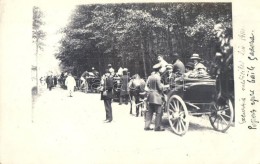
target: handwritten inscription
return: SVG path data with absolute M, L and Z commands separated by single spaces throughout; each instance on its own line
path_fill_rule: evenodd
M 247 81 L 250 83 L 255 83 L 255 75 L 254 71 L 255 67 L 251 66 L 249 67 L 247 67 Z
M 245 91 L 245 78 L 246 74 L 244 69 L 245 65 L 244 67 L 244 62 L 240 61 L 239 62 L 238 70 L 239 74 L 239 80 L 242 87 L 242 91 Z
M 249 48 L 250 52 L 248 58 L 248 59 L 253 60 L 258 60 L 256 56 L 255 57 L 254 43 L 255 38 L 254 37 L 254 32 L 252 31 L 250 38 L 249 46 L 250 44 Z
M 257 66 L 256 61 L 259 59 L 256 57 L 255 50 L 255 38 L 254 31 L 249 32 L 251 33 L 247 33 L 246 34 L 245 29 L 241 29 L 238 35 L 239 38 L 242 44 L 237 47 L 237 53 L 239 57 L 238 66 L 238 78 L 241 88 L 242 91 L 244 91 L 245 95 L 244 95 L 238 99 L 239 103 L 240 113 L 240 117 L 238 120 L 239 124 L 245 124 L 248 129 L 252 130 L 257 129 L 257 127 L 259 123 L 259 121 L 257 117 L 257 110 L 256 105 L 259 101 L 257 97 L 256 96 L 257 94 L 255 90 L 256 80 L 256 74 Z M 246 57 L 247 61 L 243 59 Z M 244 98 L 247 97 L 248 95 L 248 98 Z
M 247 129 L 257 129 L 257 125 L 259 122 L 258 120 L 257 122 L 256 113 L 257 111 L 254 109 L 250 111 L 251 115 L 251 125 L 247 127 L 249 128 Z
M 250 97 L 251 105 L 255 105 L 257 103 L 255 102 L 259 102 L 260 101 L 256 99 L 254 90 L 250 90 Z
M 245 104 L 246 98 L 242 98 L 240 99 L 239 99 L 241 107 L 241 111 L 242 115 L 241 113 L 241 119 L 239 123 L 242 124 L 246 123 L 246 108 L 245 110 L 246 102 Z

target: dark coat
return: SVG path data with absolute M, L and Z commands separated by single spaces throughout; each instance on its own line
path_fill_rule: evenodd
M 109 76 L 110 77 L 106 77 L 104 80 L 103 91 L 101 91 L 101 100 L 110 99 L 114 98 L 113 97 L 113 78 Z M 106 97 L 104 94 L 103 96 L 103 94 L 105 90 L 107 93 Z
M 120 79 L 121 85 L 120 92 L 120 96 L 128 95 L 129 94 L 129 90 L 128 86 L 129 80 L 130 79 L 128 75 L 123 75 Z
M 49 76 L 46 78 L 47 88 L 53 87 L 54 86 L 53 77 L 51 76 Z
M 163 103 L 162 98 L 163 98 L 162 94 L 163 88 L 163 84 L 161 82 L 161 78 L 159 74 L 157 73 L 154 74 L 148 77 L 147 83 L 146 84 L 149 89 L 147 100 L 149 103 L 154 104 L 161 105 Z

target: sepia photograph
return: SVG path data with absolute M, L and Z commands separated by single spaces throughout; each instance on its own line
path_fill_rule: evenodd
M 0 132 L 0 164 L 34 164 L 89 163 L 94 164 L 143 163 L 246 163 L 259 164 L 260 160 L 257 154 L 259 146 L 259 88 L 257 75 L 258 69 L 258 37 L 260 24 L 256 12 L 260 5 L 255 2 L 240 4 L 236 1 L 184 2 L 169 1 L 135 2 L 86 2 L 82 3 L 70 2 L 59 3 L 38 1 L 34 3 L 23 4 L 24 8 L 14 12 L 13 5 L 3 1 L 0 6 L 4 10 L 0 13 L 1 51 L 1 65 Z M 245 7 L 242 11 L 243 4 L 250 6 L 252 10 Z

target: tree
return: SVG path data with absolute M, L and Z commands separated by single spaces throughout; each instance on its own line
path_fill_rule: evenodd
M 38 56 L 39 50 L 43 50 L 44 43 L 43 42 L 44 39 L 46 34 L 45 33 L 42 29 L 42 27 L 44 23 L 42 20 L 43 16 L 43 14 L 39 7 L 35 7 L 34 5 L 33 10 L 33 16 L 32 33 L 32 40 L 34 45 L 35 43 L 35 66 L 33 66 L 33 69 L 36 70 L 36 88 L 37 86 L 36 92 L 38 92 L 38 60 Z
M 98 65 L 100 72 L 104 71 L 106 64 L 111 63 L 115 68 L 124 67 L 128 67 L 131 73 L 138 73 L 146 78 L 151 71 L 152 65 L 156 63 L 156 59 L 159 54 L 163 55 L 167 61 L 171 62 L 171 56 L 174 52 L 178 52 L 181 56 L 183 61 L 186 62 L 192 53 L 199 52 L 204 59 L 211 59 L 214 53 L 217 42 L 212 31 L 215 24 L 220 21 L 227 25 L 232 26 L 231 3 L 157 3 L 141 4 L 130 3 L 128 4 L 84 5 L 78 7 L 75 12 L 68 27 L 63 31 L 65 36 L 61 42 L 60 52 L 55 55 L 60 59 L 62 64 L 81 72 L 92 67 L 94 64 Z

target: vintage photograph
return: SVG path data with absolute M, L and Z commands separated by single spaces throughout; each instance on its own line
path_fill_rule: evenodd
M 13 5 L 3 4 L 3 17 L 9 13 L 7 19 L 0 19 L 0 33 L 9 38 L 15 37 L 15 41 L 4 40 L 1 36 L 0 52 L 10 52 L 1 46 L 10 46 L 12 50 L 9 56 L 21 55 L 13 60 L 5 56 L 1 58 L 3 62 L 2 70 L 8 78 L 1 78 L 1 92 L 0 129 L 0 164 L 13 163 L 30 164 L 89 163 L 97 164 L 138 163 L 142 164 L 173 163 L 249 163 L 256 164 L 260 162 L 257 156 L 257 143 L 259 120 L 257 106 L 259 102 L 257 82 L 258 59 L 257 38 L 256 23 L 251 25 L 255 10 L 246 10 L 250 16 L 246 16 L 245 12 L 237 2 L 142 2 L 107 2 L 63 3 L 55 2 L 46 3 L 39 1 L 13 13 Z M 22 32 L 27 39 L 16 39 Z M 3 21 L 10 28 L 4 28 Z M 240 26 L 242 20 L 248 20 Z M 1 32 L 1 28 L 8 32 Z
M 33 55 L 35 59 L 32 68 L 32 78 L 35 82 L 32 90 L 34 114 L 31 120 L 36 122 L 49 120 L 49 117 L 43 117 L 47 109 L 61 120 L 66 119 L 72 129 L 77 128 L 89 129 L 91 131 L 110 129 L 105 135 L 113 137 L 113 141 L 107 140 L 117 145 L 117 140 L 115 134 L 129 134 L 124 136 L 125 140 L 136 140 L 132 144 L 141 144 L 137 138 L 145 139 L 147 135 L 156 136 L 164 141 L 164 134 L 181 136 L 191 133 L 190 135 L 221 135 L 230 129 L 235 128 L 235 122 L 233 60 L 233 52 L 232 3 L 120 3 L 116 4 L 90 4 L 74 6 L 69 13 L 60 14 L 58 9 L 53 10 L 39 6 L 33 6 L 33 44 L 35 51 Z M 56 31 L 51 31 L 47 27 L 54 29 L 55 16 L 57 20 L 64 19 L 64 27 L 56 27 Z M 57 14 L 51 15 L 52 22 L 46 22 L 50 11 Z M 45 60 L 47 56 L 57 61 L 56 63 Z M 134 133 L 139 133 L 139 137 L 131 137 Z M 174 142 L 166 142 L 174 148 Z M 66 136 L 66 132 L 55 137 Z M 77 137 L 77 131 L 71 137 Z M 62 124 L 58 121 L 58 125 L 64 128 Z M 94 134 L 84 134 L 89 137 Z M 100 140 L 94 140 L 98 145 Z M 94 120 L 87 118 L 94 116 Z M 125 147 L 123 151 L 127 151 L 128 147 Z M 59 120 L 53 119 L 53 123 Z M 101 162 L 101 159 L 93 162 Z M 154 134 L 147 131 L 154 131 Z M 97 123 L 101 127 L 96 127 Z M 44 99 L 45 103 L 40 102 Z

